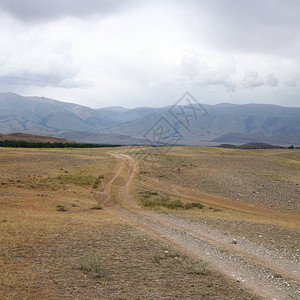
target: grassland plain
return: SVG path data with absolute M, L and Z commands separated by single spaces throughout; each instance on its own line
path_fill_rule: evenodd
M 171 180 L 161 180 L 169 175 L 160 164 L 159 173 L 155 175 L 154 169 L 167 155 L 156 152 L 160 149 L 140 147 L 134 151 L 116 151 L 112 154 L 117 158 L 117 164 L 113 176 L 96 195 L 97 199 L 111 212 L 120 216 L 137 227 L 143 229 L 159 238 L 166 240 L 185 252 L 195 257 L 208 260 L 214 269 L 229 277 L 237 279 L 241 286 L 246 287 L 266 299 L 296 299 L 300 294 L 300 269 L 298 255 L 299 248 L 295 251 L 283 251 L 260 242 L 254 242 L 245 236 L 239 237 L 226 229 L 226 223 L 221 221 L 238 221 L 249 226 L 246 230 L 251 231 L 256 229 L 253 225 L 262 223 L 269 227 L 275 223 L 280 227 L 289 228 L 294 235 L 296 245 L 299 240 L 299 213 L 282 208 L 253 203 L 245 201 L 238 201 L 216 194 L 208 193 L 196 188 L 188 188 L 184 185 L 189 178 L 183 177 L 184 181 L 174 184 Z M 200 219 L 204 212 L 206 217 L 219 221 L 221 230 L 216 230 L 207 222 Z M 168 155 L 166 160 L 172 163 L 173 172 L 180 173 L 180 166 L 174 164 L 174 159 Z M 220 152 L 219 149 L 207 148 L 196 148 L 200 151 L 205 150 L 213 153 Z M 181 147 L 173 148 L 175 156 L 182 156 Z M 233 152 L 229 155 L 240 156 L 246 152 Z M 279 239 L 282 232 L 271 232 Z M 255 165 L 256 156 L 252 157 Z M 198 155 L 193 154 L 195 161 Z M 144 209 L 138 206 L 137 200 Z M 186 146 L 183 150 L 191 150 Z M 197 210 L 192 215 L 193 208 Z M 261 233 L 258 237 L 262 237 Z
M 143 160 L 140 176 L 139 194 L 152 193 L 157 195 L 149 198 L 161 197 L 173 200 L 180 199 L 183 205 L 194 200 L 204 205 L 204 209 L 182 210 L 167 210 L 167 213 L 175 215 L 204 224 L 208 224 L 226 234 L 232 233 L 238 237 L 275 248 L 294 258 L 300 259 L 300 241 L 299 237 L 300 229 L 300 150 L 275 149 L 271 150 L 243 150 L 196 147 L 175 147 L 165 154 L 148 155 L 151 159 Z M 160 207 L 159 211 L 164 211 L 164 207 Z M 139 195 L 138 199 L 144 199 Z
M 0 298 L 5 299 L 155 299 L 257 299 L 241 287 L 239 283 L 227 279 L 207 267 L 205 262 L 190 258 L 165 242 L 155 239 L 148 233 L 136 228 L 107 210 L 91 209 L 96 207 L 101 208 L 93 196 L 93 190 L 110 177 L 115 165 L 115 160 L 108 152 L 112 149 L 66 149 L 60 150 L 50 149 L 0 149 L 0 227 L 1 232 L 0 275 L 1 281 Z

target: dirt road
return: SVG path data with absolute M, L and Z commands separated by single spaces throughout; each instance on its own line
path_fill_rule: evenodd
M 244 287 L 250 290 L 256 295 L 266 299 L 297 299 L 300 295 L 300 261 L 293 261 L 260 245 L 252 243 L 246 239 L 234 239 L 234 237 L 217 232 L 205 224 L 201 225 L 176 217 L 163 214 L 153 211 L 142 209 L 137 203 L 134 197 L 134 193 L 138 168 L 138 163 L 131 157 L 118 152 L 111 152 L 117 162 L 116 167 L 105 183 L 94 192 L 95 198 L 102 207 L 112 213 L 118 215 L 135 226 L 149 233 L 174 245 L 189 255 L 208 262 L 210 267 L 217 270 L 224 275 L 238 282 Z

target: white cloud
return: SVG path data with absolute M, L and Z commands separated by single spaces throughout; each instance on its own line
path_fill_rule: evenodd
M 285 83 L 288 87 L 290 87 L 294 88 L 300 85 L 300 73 L 294 72 L 289 74 L 288 74 L 286 78 Z
M 279 79 L 272 73 L 273 74 L 268 74 L 266 78 L 266 84 L 272 87 L 276 87 L 279 86 Z
M 300 38 L 298 33 L 300 29 L 300 19 L 297 1 L 259 1 L 255 0 L 243 5 L 232 0 L 224 1 L 219 0 L 209 1 L 200 0 L 178 1 L 93 1 L 87 2 L 82 0 L 70 1 L 6 0 L 0 2 L 0 91 L 12 91 L 46 96 L 93 106 L 116 105 L 134 106 L 143 105 L 168 105 L 185 91 L 189 90 L 202 97 L 204 102 L 235 102 L 275 101 L 279 104 L 294 105 L 296 96 L 300 91 L 300 77 L 298 72 L 300 65 Z M 275 98 L 273 90 L 278 91 Z
M 265 85 L 263 79 L 259 76 L 257 72 L 253 71 L 250 72 L 247 72 L 245 75 L 242 83 L 245 88 L 251 88 L 251 89 Z

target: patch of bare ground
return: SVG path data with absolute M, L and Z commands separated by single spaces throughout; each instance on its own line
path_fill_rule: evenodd
M 250 203 L 276 208 L 300 212 L 300 205 L 299 201 L 300 197 L 300 150 L 282 150 L 279 157 L 277 150 L 254 151 L 230 149 L 207 148 L 195 147 L 174 147 L 166 154 L 156 155 L 148 165 L 151 170 L 151 177 L 157 178 L 167 186 L 170 183 L 183 187 L 199 190 L 229 198 L 236 201 Z M 283 153 L 290 156 L 292 152 L 294 160 L 285 158 Z
M 91 193 L 102 184 L 102 174 L 108 182 L 116 161 L 107 154 L 107 149 L 48 150 L 44 149 L 0 149 L 0 228 L 1 232 L 0 273 L 1 283 L 0 298 L 7 299 L 160 299 L 258 299 L 241 287 L 239 283 L 225 278 L 213 271 L 205 261 L 193 259 L 163 241 L 157 240 L 150 234 L 129 224 L 118 216 L 102 209 L 95 201 Z

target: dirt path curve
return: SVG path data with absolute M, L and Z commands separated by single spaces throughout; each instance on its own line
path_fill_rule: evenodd
M 95 199 L 107 210 L 118 215 L 135 226 L 148 232 L 157 237 L 175 245 L 186 253 L 200 259 L 208 261 L 211 267 L 217 270 L 221 273 L 239 282 L 246 288 L 253 291 L 257 295 L 266 299 L 295 299 L 300 298 L 300 265 L 299 261 L 291 261 L 265 248 L 261 245 L 257 245 L 245 240 L 238 240 L 238 244 L 232 244 L 233 237 L 228 236 L 214 230 L 208 226 L 201 225 L 175 217 L 162 214 L 153 211 L 145 210 L 139 207 L 133 196 L 135 180 L 135 174 L 138 170 L 137 162 L 132 158 L 126 155 L 116 152 L 109 153 L 116 158 L 117 162 L 116 166 L 109 179 L 94 194 Z M 295 298 L 285 298 L 290 296 Z

